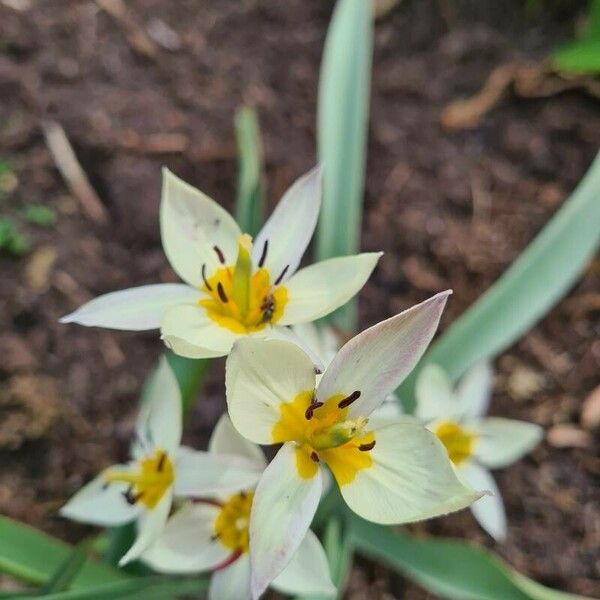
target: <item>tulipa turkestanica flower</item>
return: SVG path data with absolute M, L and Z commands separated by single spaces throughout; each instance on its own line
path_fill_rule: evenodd
M 493 478 L 488 469 L 498 468 L 510 465 L 521 458 L 538 444 L 543 434 L 542 428 L 532 423 L 497 417 L 485 417 L 493 387 L 493 371 L 487 363 L 480 363 L 470 369 L 454 390 L 449 378 L 442 368 L 436 365 L 426 365 L 419 375 L 416 385 L 417 408 L 415 413 L 442 442 L 460 477 L 475 488 L 488 490 L 492 493 L 472 504 L 471 510 L 482 527 L 496 540 L 503 540 L 506 535 L 506 517 L 501 495 Z
M 296 271 L 314 231 L 320 207 L 321 189 L 321 170 L 317 167 L 294 183 L 286 193 L 254 241 L 241 231 L 231 215 L 206 195 L 184 182 L 169 171 L 164 169 L 160 217 L 162 244 L 169 262 L 185 284 L 168 283 L 142 286 L 100 296 L 63 318 L 61 322 L 128 330 L 160 329 L 165 344 L 179 355 L 194 358 L 225 356 L 237 338 L 248 336 L 290 335 L 287 326 L 312 321 L 326 315 L 345 303 L 361 289 L 373 270 L 381 254 L 371 253 L 333 258 Z
M 249 525 L 253 502 L 254 486 L 247 486 L 232 493 L 212 495 L 195 499 L 186 503 L 170 518 L 163 532 L 156 541 L 142 556 L 142 560 L 158 572 L 173 574 L 186 574 L 204 571 L 212 571 L 208 600 L 248 600 L 251 596 L 250 584 L 251 572 L 249 549 Z M 317 537 L 309 530 L 287 566 L 271 584 L 278 591 L 292 595 L 324 595 L 328 597 L 336 593 L 330 577 L 327 558 Z M 262 472 L 268 463 L 259 447 L 242 437 L 233 427 L 227 415 L 223 415 L 214 430 L 209 445 L 209 453 L 230 459 L 237 457 L 253 464 L 254 468 Z
M 264 473 L 256 489 L 250 523 L 250 554 L 253 598 L 257 598 L 288 563 L 304 537 L 314 515 L 322 493 L 324 466 L 331 471 L 348 506 L 365 519 L 384 524 L 398 524 L 430 518 L 466 507 L 482 495 L 461 482 L 455 472 L 443 446 L 431 432 L 414 420 L 370 417 L 372 413 L 412 370 L 431 340 L 450 292 L 444 292 L 364 331 L 345 344 L 335 356 L 317 383 L 313 362 L 300 347 L 284 340 L 240 340 L 229 355 L 226 366 L 226 390 L 229 413 L 233 424 L 242 435 L 255 443 L 283 445 Z
M 123 565 L 139 557 L 154 541 L 163 529 L 172 506 L 173 498 L 236 490 L 241 485 L 252 486 L 259 478 L 263 469 L 244 459 L 218 456 L 205 452 L 199 452 L 180 445 L 182 427 L 181 398 L 177 380 L 164 357 L 154 376 L 136 424 L 135 440 L 132 446 L 132 461 L 127 464 L 115 465 L 106 469 L 91 482 L 82 488 L 60 511 L 61 515 L 73 520 L 103 526 L 114 526 L 137 521 L 137 539 L 118 564 Z

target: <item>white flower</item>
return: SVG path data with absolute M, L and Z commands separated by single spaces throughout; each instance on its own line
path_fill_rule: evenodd
M 312 360 L 297 345 L 281 340 L 240 340 L 229 355 L 226 367 L 226 387 L 229 412 L 233 424 L 242 435 L 255 443 L 283 445 L 264 473 L 256 489 L 250 524 L 250 557 L 252 568 L 252 591 L 255 599 L 283 569 L 303 539 L 315 513 L 322 491 L 324 465 L 330 469 L 348 506 L 363 518 L 380 523 L 391 524 L 421 520 L 463 508 L 481 496 L 458 479 L 443 447 L 436 437 L 419 423 L 402 418 L 369 424 L 369 416 L 410 372 L 425 350 L 436 329 L 449 292 L 445 292 L 366 330 L 345 344 L 333 359 L 317 384 Z
M 148 396 L 142 408 L 136 427 L 136 439 L 132 448 L 132 461 L 127 464 L 115 465 L 105 470 L 95 479 L 84 487 L 61 509 L 60 514 L 70 519 L 102 526 L 114 526 L 137 520 L 138 532 L 135 542 L 118 564 L 123 565 L 137 558 L 157 537 L 164 527 L 171 509 L 173 498 L 200 495 L 217 491 L 234 491 L 241 485 L 254 485 L 263 471 L 247 460 L 219 457 L 180 446 L 182 422 L 180 392 L 176 379 L 164 357 L 152 379 Z
M 493 373 L 488 363 L 480 363 L 467 372 L 455 390 L 443 369 L 436 365 L 426 365 L 419 376 L 416 385 L 417 408 L 415 413 L 443 443 L 458 473 L 464 480 L 477 489 L 487 489 L 492 493 L 482 498 L 471 506 L 471 510 L 483 528 L 498 541 L 506 537 L 506 517 L 501 495 L 488 469 L 507 466 L 518 460 L 536 446 L 542 438 L 543 430 L 537 425 L 521 421 L 495 417 L 484 417 L 488 407 L 493 385 Z
M 251 597 L 250 584 L 249 526 L 254 494 L 253 487 L 239 488 L 234 494 L 224 494 L 198 499 L 183 506 L 169 521 L 162 535 L 143 555 L 142 559 L 156 571 L 174 574 L 191 573 L 208 570 L 213 571 L 209 592 L 209 600 L 245 600 Z M 272 587 L 284 593 L 295 595 L 331 595 L 336 592 L 331 580 L 326 556 L 317 537 L 308 530 L 298 549 L 286 567 L 272 583 Z M 213 433 L 208 450 L 215 455 L 242 458 L 254 464 L 255 468 L 261 471 L 267 466 L 260 448 L 240 436 L 233 427 L 227 415 L 223 415 Z M 257 531 L 255 535 L 261 536 L 263 531 Z
M 361 289 L 377 263 L 381 253 L 367 253 L 330 259 L 295 272 L 314 231 L 320 207 L 321 173 L 318 167 L 295 182 L 284 196 L 252 244 L 250 236 L 243 234 L 229 213 L 203 193 L 164 170 L 160 220 L 163 247 L 170 263 L 185 283 L 148 285 L 107 294 L 93 300 L 61 319 L 63 323 L 74 322 L 84 325 L 129 330 L 161 329 L 161 335 L 166 345 L 182 356 L 199 358 L 227 355 L 235 340 L 248 335 L 268 336 L 293 324 L 312 321 L 326 315 L 345 303 Z

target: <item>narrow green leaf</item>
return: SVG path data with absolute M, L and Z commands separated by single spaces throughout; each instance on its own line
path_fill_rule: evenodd
M 254 236 L 259 232 L 264 220 L 264 209 L 265 201 L 264 196 L 263 159 L 262 146 L 258 119 L 255 111 L 247 107 L 243 107 L 236 113 L 235 125 L 239 155 L 238 160 L 239 179 L 238 184 L 238 195 L 236 205 L 236 219 L 242 230 Z
M 382 526 L 373 524 L 354 517 L 351 526 L 352 541 L 357 551 L 373 559 L 380 560 L 414 580 L 431 592 L 444 598 L 458 600 L 583 600 L 581 596 L 564 593 L 547 588 L 521 575 L 488 551 L 458 540 L 418 539 Z
M 71 553 L 63 563 L 59 567 L 48 583 L 43 586 L 42 593 L 61 592 L 67 590 L 83 566 L 87 558 L 87 545 L 84 543 L 74 548 Z
M 204 578 L 183 579 L 160 576 L 133 578 L 121 582 L 105 583 L 83 590 L 76 590 L 50 594 L 43 596 L 45 600 L 169 600 L 179 598 L 184 595 L 197 595 L 208 588 L 208 580 Z M 40 596 L 31 594 L 30 596 L 21 596 L 21 600 L 32 600 Z
M 321 69 L 318 102 L 318 122 L 317 127 L 319 160 L 324 165 L 323 186 L 324 193 L 316 242 L 316 256 L 318 260 L 344 255 L 354 254 L 359 250 L 362 215 L 362 204 L 365 166 L 373 35 L 373 9 L 371 0 L 337 0 L 326 41 Z M 351 302 L 334 313 L 330 319 L 347 332 L 356 330 L 357 315 L 355 302 Z
M 455 382 L 476 361 L 493 358 L 516 341 L 551 309 L 569 290 L 577 280 L 600 244 L 600 152 L 581 182 L 550 221 L 519 257 L 487 292 L 478 299 L 432 346 L 418 366 L 398 390 L 407 410 L 414 409 L 414 385 L 419 371 L 426 363 L 436 363 L 442 366 Z
M 73 547 L 57 539 L 36 530 L 31 527 L 0 516 L 0 572 L 6 573 L 18 579 L 40 585 L 46 584 L 58 570 L 72 555 Z M 124 579 L 126 575 L 102 563 L 91 559 L 87 559 L 72 582 L 73 589 L 79 589 L 102 584 L 112 581 L 119 581 Z

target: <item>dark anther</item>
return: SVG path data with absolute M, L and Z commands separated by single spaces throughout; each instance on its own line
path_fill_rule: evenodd
M 358 449 L 363 452 L 369 451 L 373 449 L 376 445 L 376 441 L 374 439 L 372 442 L 364 444 L 359 445 Z
M 266 239 L 263 245 L 261 256 L 258 263 L 258 267 L 260 268 L 263 266 L 267 256 L 268 248 L 268 239 Z
M 312 451 L 310 455 L 310 457 L 314 462 L 318 463 L 319 461 L 319 457 L 317 453 L 318 452 Z
M 315 366 L 314 369 L 315 374 L 318 375 L 322 374 L 322 370 L 318 367 Z
M 221 282 L 218 282 L 217 287 L 218 294 L 220 299 L 223 303 L 227 303 L 228 302 L 228 298 L 224 290 L 223 286 Z
M 204 263 L 201 270 L 202 278 L 206 287 L 209 291 L 212 291 L 213 289 L 210 285 L 207 279 L 206 274 L 206 266 Z
M 159 461 L 157 465 L 157 470 L 158 472 L 162 472 L 165 462 L 167 456 L 165 452 L 163 452 L 160 457 Z
M 315 410 L 323 406 L 323 402 L 319 402 L 314 400 L 314 397 L 311 402 L 307 408 L 305 412 L 305 417 L 308 421 L 309 420 L 313 417 L 314 410 Z
M 288 266 L 287 264 L 281 273 L 276 280 L 275 279 L 274 285 L 278 285 L 282 280 L 289 268 L 289 264 Z
M 217 255 L 218 258 L 221 264 L 225 264 L 225 257 L 222 251 L 217 245 L 213 246 L 213 249 Z
M 245 491 L 241 491 L 240 493 L 239 491 L 239 495 L 241 499 L 246 499 L 247 495 Z
M 216 533 L 212 535 L 210 539 L 211 539 L 212 543 L 213 542 L 217 541 L 220 537 L 220 534 L 218 533 Z
M 360 391 L 356 390 L 351 394 L 347 397 L 342 400 L 338 403 L 338 408 L 342 409 L 347 407 L 360 397 L 361 393 Z
M 141 492 L 135 495 L 133 494 L 133 490 L 131 487 L 122 493 L 124 497 L 128 504 L 133 505 L 134 505 L 140 500 L 143 495 L 143 493 Z

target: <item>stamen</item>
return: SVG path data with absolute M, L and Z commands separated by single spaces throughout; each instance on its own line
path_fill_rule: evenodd
M 166 458 L 167 456 L 165 452 L 163 452 L 160 457 L 159 461 L 157 465 L 157 470 L 158 472 L 162 472 L 164 467 Z
M 142 498 L 143 494 L 143 492 L 141 492 L 135 495 L 133 493 L 133 488 L 131 487 L 122 493 L 124 497 L 128 504 L 133 505 L 137 504 L 138 501 Z
M 317 452 L 313 451 L 312 451 L 310 455 L 310 457 L 313 461 L 317 463 L 320 462 L 319 456 L 318 456 Z
M 217 507 L 217 508 L 221 508 L 223 507 L 223 503 L 216 500 L 210 498 L 200 497 L 192 497 L 190 499 L 192 503 L 197 504 L 195 503 L 202 504 L 206 504 Z
M 228 298 L 224 290 L 223 286 L 221 282 L 218 282 L 217 287 L 218 294 L 220 299 L 223 303 L 227 303 L 228 302 Z
M 351 394 L 347 397 L 342 400 L 338 403 L 338 408 L 342 409 L 347 407 L 350 405 L 361 396 L 361 393 L 358 389 Z
M 263 266 L 267 256 L 268 248 L 268 239 L 266 239 L 264 243 L 260 259 L 259 258 L 258 267 L 260 268 Z
M 274 283 L 275 286 L 279 284 L 282 280 L 289 268 L 289 265 L 286 265 L 285 267 Z
M 201 272 L 203 281 L 206 287 L 209 291 L 213 291 L 213 289 L 209 283 L 206 276 L 206 264 L 203 264 L 202 267 Z
M 373 440 L 372 442 L 364 444 L 359 445 L 358 450 L 364 452 L 369 451 L 373 449 L 374 448 L 376 444 L 376 440 Z
M 212 535 L 210 539 L 211 539 L 212 543 L 213 542 L 217 541 L 220 537 L 220 533 L 216 533 Z
M 314 410 L 315 410 L 321 407 L 325 403 L 321 402 L 315 402 L 313 397 L 313 399 L 310 404 L 307 408 L 305 412 L 305 417 L 308 421 L 309 420 L 313 417 Z
M 217 245 L 213 246 L 213 249 L 217 255 L 218 258 L 221 264 L 225 264 L 225 257 L 222 251 Z

